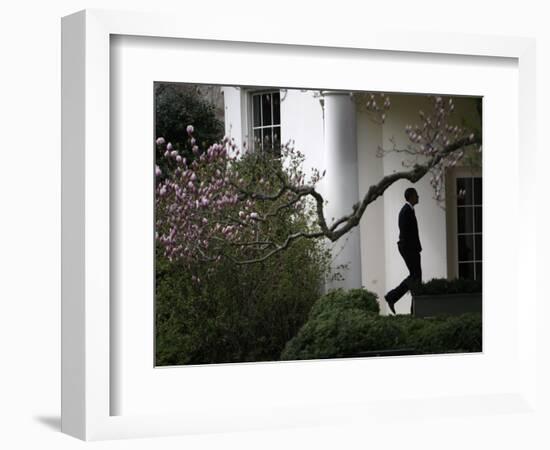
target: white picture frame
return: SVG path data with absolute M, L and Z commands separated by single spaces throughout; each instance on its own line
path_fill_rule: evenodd
M 160 436 L 201 432 L 245 430 L 287 426 L 357 422 L 382 414 L 388 420 L 398 420 L 391 410 L 396 401 L 405 402 L 408 413 L 414 414 L 431 402 L 436 402 L 442 414 L 493 414 L 505 407 L 515 412 L 534 411 L 536 396 L 536 315 L 526 313 L 536 309 L 535 283 L 531 282 L 535 270 L 532 265 L 519 265 L 517 269 L 518 282 L 523 281 L 521 304 L 514 319 L 517 332 L 518 371 L 502 391 L 487 393 L 465 392 L 462 398 L 437 394 L 430 398 L 394 396 L 386 402 L 382 397 L 374 400 L 315 402 L 308 396 L 299 407 L 284 404 L 255 406 L 252 398 L 245 408 L 235 404 L 219 404 L 215 410 L 197 407 L 179 412 L 111 415 L 114 385 L 111 376 L 112 350 L 110 337 L 114 333 L 109 300 L 111 295 L 110 186 L 116 176 L 110 169 L 110 107 L 113 95 L 110 89 L 111 35 L 214 41 L 261 45 L 281 44 L 329 49 L 333 52 L 365 49 L 383 52 L 405 52 L 412 55 L 444 54 L 471 57 L 494 57 L 516 59 L 518 66 L 518 134 L 519 176 L 513 198 L 522 221 L 517 223 L 519 237 L 516 247 L 519 261 L 535 261 L 536 239 L 531 231 L 535 227 L 533 186 L 529 177 L 535 166 L 535 45 L 533 39 L 442 34 L 417 34 L 353 31 L 328 34 L 320 30 L 306 36 L 291 28 L 283 37 L 275 27 L 203 27 L 190 21 L 183 28 L 179 19 L 170 15 L 88 10 L 64 17 L 62 24 L 62 323 L 62 431 L 85 440 Z M 342 370 L 364 370 L 363 361 L 347 360 L 344 367 L 330 362 L 286 363 L 286 371 L 306 370 L 311 377 L 336 376 Z M 264 365 L 254 369 L 263 373 L 281 371 L 276 364 Z M 517 293 L 514 289 L 512 305 L 518 306 Z M 256 366 L 244 365 L 241 372 Z M 355 377 L 350 384 L 360 382 Z

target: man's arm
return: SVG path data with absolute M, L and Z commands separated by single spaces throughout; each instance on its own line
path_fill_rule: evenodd
M 401 210 L 399 217 L 400 241 L 408 248 L 416 250 L 421 251 L 421 247 L 419 238 L 417 222 L 413 211 L 410 207 L 406 206 Z
M 401 211 L 399 215 L 399 223 L 400 235 L 402 240 L 409 244 L 413 242 L 414 230 L 414 217 L 412 213 L 412 209 L 406 205 Z

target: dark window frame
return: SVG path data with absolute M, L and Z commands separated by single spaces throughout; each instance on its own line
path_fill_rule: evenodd
M 281 97 L 280 90 L 276 89 L 266 89 L 249 92 L 249 98 L 250 112 L 249 116 L 252 145 L 253 150 L 280 149 L 281 141 L 281 118 L 280 113 Z M 264 99 L 268 98 L 270 106 L 269 117 L 264 117 L 265 109 Z M 278 101 L 278 121 L 277 119 L 277 111 L 275 97 Z
M 482 220 L 483 210 L 482 187 L 482 177 L 476 176 L 457 176 L 455 179 L 455 185 L 457 194 L 456 211 L 456 236 L 457 250 L 456 259 L 458 276 L 461 277 L 461 273 L 470 273 L 473 275 L 467 277 L 477 280 L 482 280 L 482 274 L 483 258 L 482 251 Z M 468 240 L 471 236 L 471 257 L 461 259 L 468 250 L 467 247 L 461 248 L 460 243 Z M 463 187 L 468 184 L 470 185 L 471 192 L 466 191 L 464 197 L 461 197 L 460 193 Z M 471 211 L 470 215 L 460 213 L 461 209 L 465 212 Z M 476 186 L 482 192 L 476 193 Z M 476 215 L 480 215 L 478 222 Z M 461 224 L 460 217 L 464 218 Z M 461 272 L 461 266 L 465 269 Z M 461 225 L 465 227 L 461 230 Z

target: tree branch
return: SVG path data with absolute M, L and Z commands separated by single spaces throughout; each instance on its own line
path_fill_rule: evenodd
M 334 242 L 353 228 L 358 225 L 360 220 L 369 204 L 373 202 L 379 197 L 395 182 L 402 179 L 406 179 L 414 183 L 418 181 L 431 169 L 441 162 L 442 159 L 459 149 L 471 145 L 481 145 L 481 139 L 477 136 L 473 136 L 460 139 L 444 147 L 441 151 L 437 153 L 423 165 L 415 165 L 412 170 L 398 172 L 388 175 L 383 178 L 375 185 L 371 185 L 360 203 L 353 206 L 353 212 L 334 221 L 328 229 L 326 226 L 326 221 L 322 213 L 322 209 L 317 211 L 319 225 L 325 237 Z M 318 203 L 323 201 L 321 196 L 320 200 L 316 198 Z
M 400 180 L 406 179 L 413 183 L 418 181 L 445 158 L 452 153 L 466 146 L 481 144 L 481 137 L 475 136 L 460 139 L 446 146 L 432 157 L 425 164 L 413 166 L 412 170 L 396 172 L 386 176 L 377 183 L 370 186 L 362 200 L 352 207 L 353 211 L 349 214 L 341 217 L 328 226 L 324 214 L 324 197 L 311 186 L 295 186 L 285 181 L 282 190 L 290 191 L 297 195 L 296 200 L 306 196 L 311 196 L 315 200 L 318 231 L 312 232 L 300 232 L 289 235 L 281 245 L 274 242 L 268 242 L 274 248 L 260 257 L 246 260 L 239 260 L 229 257 L 235 264 L 243 265 L 261 262 L 288 248 L 291 243 L 304 238 L 315 239 L 324 237 L 334 242 L 358 225 L 368 205 L 384 194 L 391 185 Z M 290 206 L 294 202 L 290 202 L 282 206 Z M 263 240 L 262 244 L 269 244 Z
M 262 256 L 254 259 L 246 260 L 238 260 L 232 257 L 228 257 L 232 262 L 238 265 L 252 264 L 262 262 L 282 251 L 289 247 L 292 242 L 303 238 L 314 239 L 322 237 L 324 234 L 320 232 L 314 232 L 310 233 L 302 232 L 298 232 L 288 236 L 283 244 L 279 245 L 276 245 L 276 248 Z

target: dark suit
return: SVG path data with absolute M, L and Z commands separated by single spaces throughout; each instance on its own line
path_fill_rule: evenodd
M 419 236 L 417 219 L 413 208 L 407 202 L 402 208 L 399 214 L 399 229 L 400 231 L 398 245 L 398 249 L 409 271 L 409 276 L 398 286 L 386 294 L 386 299 L 393 303 L 397 302 L 407 291 L 412 290 L 421 282 L 422 277 L 420 253 L 422 249 Z

